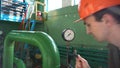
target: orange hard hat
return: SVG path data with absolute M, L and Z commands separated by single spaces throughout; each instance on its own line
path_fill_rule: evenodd
M 96 12 L 109 7 L 117 5 L 120 5 L 120 0 L 81 0 L 79 4 L 78 5 L 78 12 L 81 20 L 82 19 L 83 19 L 89 16 L 90 15 L 94 14 Z

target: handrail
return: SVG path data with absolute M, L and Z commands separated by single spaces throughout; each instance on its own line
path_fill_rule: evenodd
M 14 31 L 14 30 L 10 32 L 6 37 L 4 42 L 4 46 L 3 61 L 3 68 L 13 68 L 14 54 L 14 45 L 15 43 L 13 42 L 18 41 L 28 43 L 33 45 L 34 46 L 38 47 L 40 50 L 42 55 L 42 59 L 43 65 L 42 63 L 42 68 L 60 68 L 60 58 L 58 49 L 54 41 L 49 35 L 44 32 L 36 31 Z

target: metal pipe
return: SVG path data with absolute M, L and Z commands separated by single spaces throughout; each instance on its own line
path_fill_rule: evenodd
M 43 61 L 42 68 L 60 68 L 60 57 L 58 49 L 54 41 L 49 35 L 44 32 L 36 31 L 14 31 L 14 30 L 10 32 L 6 37 L 4 42 L 4 46 L 3 61 L 3 68 L 13 68 L 14 52 L 14 42 L 17 41 L 28 43 L 33 45 L 34 46 L 38 47 L 41 52 L 42 58 L 42 63 Z
M 41 4 L 39 5 L 45 6 L 45 4 L 41 2 L 37 1 L 36 0 L 36 4 Z
M 25 64 L 24 63 L 21 59 L 14 57 L 14 63 L 15 63 L 17 68 L 26 68 Z

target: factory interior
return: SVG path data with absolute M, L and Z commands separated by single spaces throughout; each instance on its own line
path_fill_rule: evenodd
M 87 60 L 92 68 L 107 68 L 108 66 L 108 49 L 107 47 L 108 43 L 106 42 L 99 42 L 96 40 L 90 35 L 86 34 L 86 30 L 84 24 L 82 23 L 83 21 L 78 22 L 80 23 L 75 23 L 76 20 L 79 19 L 78 10 L 78 6 L 79 0 L 1 0 L 0 5 L 0 56 L 0 68 L 75 68 L 75 54 L 79 54 Z M 68 36 L 65 35 L 67 34 Z

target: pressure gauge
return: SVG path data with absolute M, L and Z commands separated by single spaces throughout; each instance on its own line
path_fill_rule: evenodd
M 65 29 L 62 34 L 63 39 L 66 41 L 72 41 L 74 39 L 74 35 L 75 35 L 73 30 L 69 29 Z

